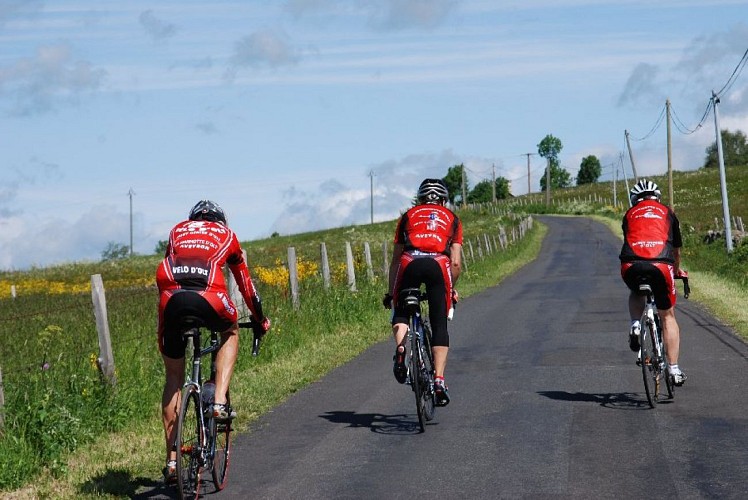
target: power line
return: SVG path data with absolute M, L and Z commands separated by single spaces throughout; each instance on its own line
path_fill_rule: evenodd
M 666 112 L 666 108 L 667 107 L 663 106 L 660 114 L 655 124 L 652 128 L 644 137 L 640 138 L 632 138 L 636 141 L 643 141 L 647 139 L 653 135 L 662 123 L 664 119 Z
M 700 129 L 703 123 L 703 118 L 701 122 L 694 127 L 696 128 L 690 129 L 684 124 L 675 111 L 671 103 L 671 113 L 674 118 L 673 122 L 677 130 L 681 133 L 685 135 L 689 135 L 695 133 L 699 129 Z
M 723 87 L 714 95 L 718 98 L 722 96 L 724 92 L 728 91 L 730 87 L 734 84 L 743 68 L 744 68 L 748 59 L 748 50 L 747 48 L 741 59 L 733 71 L 730 77 Z

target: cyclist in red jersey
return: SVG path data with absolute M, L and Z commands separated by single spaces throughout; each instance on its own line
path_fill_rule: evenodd
M 642 178 L 630 191 L 631 207 L 625 214 L 622 224 L 624 240 L 620 255 L 622 278 L 630 290 L 628 304 L 631 321 L 631 328 L 629 334 L 629 344 L 632 351 L 636 352 L 640 350 L 639 336 L 641 326 L 639 322 L 645 306 L 645 297 L 639 293 L 638 287 L 641 282 L 650 283 L 663 328 L 663 337 L 666 347 L 670 373 L 676 385 L 681 386 L 687 378 L 678 365 L 680 342 L 680 331 L 675 316 L 676 293 L 674 278 L 687 275 L 680 268 L 680 252 L 682 245 L 682 240 L 678 218 L 669 207 L 661 203 L 661 192 L 655 183 Z
M 383 299 L 385 307 L 394 308 L 392 320 L 394 338 L 396 343 L 393 371 L 398 383 L 404 383 L 407 378 L 404 340 L 406 336 L 408 316 L 404 309 L 398 302 L 398 291 L 404 288 L 415 287 L 425 284 L 428 298 L 430 323 L 432 327 L 435 380 L 436 405 L 446 406 L 450 400 L 444 374 L 446 368 L 449 343 L 447 326 L 448 312 L 452 305 L 455 284 L 461 272 L 461 250 L 463 239 L 461 220 L 445 206 L 448 199 L 448 191 L 443 179 L 425 179 L 419 187 L 417 196 L 418 204 L 407 211 L 398 221 L 389 276 L 389 288 Z
M 234 418 L 236 414 L 226 403 L 226 395 L 238 353 L 237 309 L 229 296 L 222 269 L 227 264 L 252 315 L 264 334 L 270 327 L 270 321 L 263 314 L 261 300 L 253 283 L 236 234 L 228 228 L 224 212 L 216 203 L 202 199 L 191 210 L 187 220 L 179 223 L 171 230 L 164 259 L 157 269 L 156 278 L 160 296 L 158 311 L 158 341 L 165 367 L 166 377 L 162 400 L 162 416 L 166 443 L 167 465 L 163 470 L 166 481 L 176 480 L 176 452 L 173 448 L 176 435 L 176 421 L 181 398 L 180 389 L 184 383 L 186 342 L 178 328 L 180 318 L 185 315 L 197 316 L 204 320 L 207 328 L 221 332 L 221 347 L 216 356 L 216 368 L 214 416 L 218 419 Z

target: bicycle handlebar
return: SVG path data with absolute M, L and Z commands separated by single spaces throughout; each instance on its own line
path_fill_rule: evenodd
M 260 347 L 261 340 L 265 333 L 261 330 L 260 324 L 250 319 L 249 321 L 242 321 L 237 323 L 240 328 L 251 328 L 253 331 L 253 339 L 252 356 L 256 357 L 259 355 Z

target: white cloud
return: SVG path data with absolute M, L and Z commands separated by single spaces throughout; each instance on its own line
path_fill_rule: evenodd
M 65 44 L 39 46 L 34 57 L 18 59 L 15 63 L 7 67 L 0 67 L 0 95 L 9 94 L 12 98 L 13 104 L 8 110 L 12 115 L 23 116 L 40 114 L 53 110 L 59 102 L 75 102 L 82 93 L 98 90 L 106 76 L 106 71 L 95 67 L 88 61 L 74 59 L 71 49 Z
M 5 249 L 0 256 L 0 269 L 24 269 L 35 265 L 42 266 L 71 261 L 70 256 L 75 256 L 75 260 L 99 260 L 102 252 L 110 242 L 129 245 L 129 215 L 117 212 L 111 205 L 99 205 L 91 208 L 89 212 L 83 214 L 76 220 L 71 221 L 63 218 L 45 218 L 41 219 L 29 214 L 20 214 L 0 219 L 0 246 Z

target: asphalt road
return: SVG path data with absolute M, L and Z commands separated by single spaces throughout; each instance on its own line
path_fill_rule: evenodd
M 236 438 L 228 488 L 213 498 L 297 499 L 500 498 L 589 498 L 748 499 L 748 345 L 693 303 L 679 297 L 677 315 L 682 331 L 680 366 L 690 376 L 685 386 L 676 390 L 675 399 L 651 410 L 646 402 L 640 371 L 627 342 L 626 290 L 618 274 L 619 241 L 602 225 L 584 218 L 541 218 L 550 227 L 539 258 L 499 285 L 462 301 L 450 326 L 452 341 L 447 376 L 453 403 L 438 411 L 424 433 L 419 433 L 411 388 L 397 384 L 391 373 L 392 342 L 380 343 L 297 394 L 256 423 L 251 433 Z

